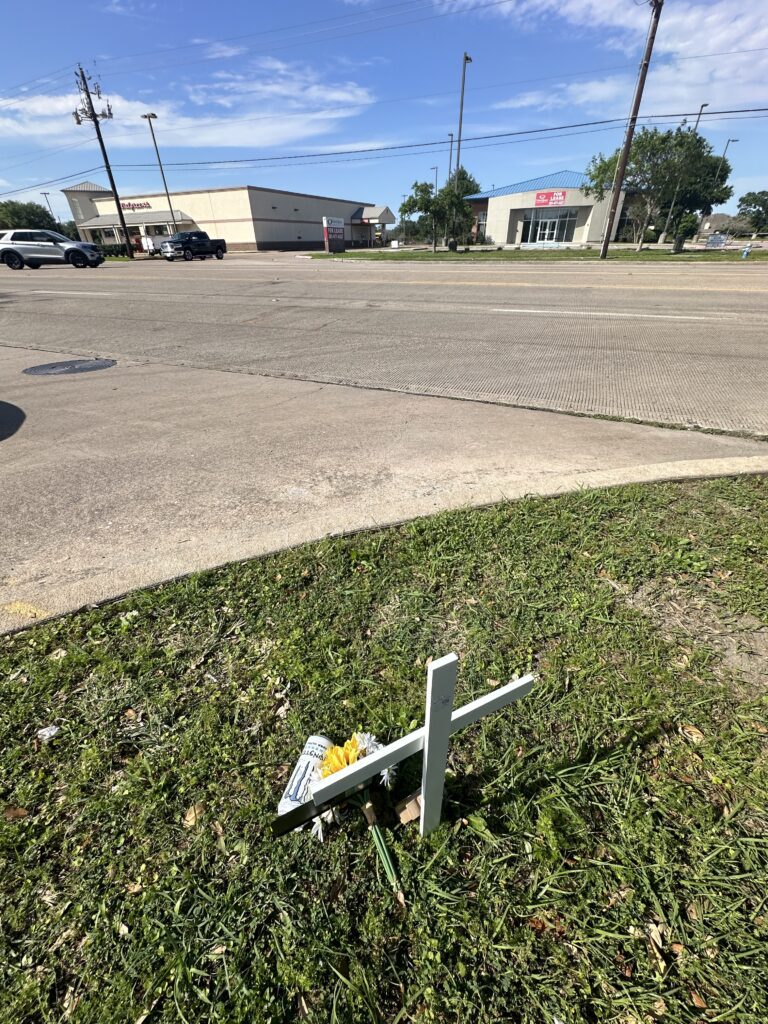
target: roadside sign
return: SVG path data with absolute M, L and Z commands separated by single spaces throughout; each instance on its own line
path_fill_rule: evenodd
M 345 252 L 344 224 L 344 219 L 336 217 L 327 217 L 323 216 L 323 229 L 325 248 L 325 252 Z
M 705 247 L 707 249 L 720 249 L 725 247 L 726 241 L 726 236 L 720 233 L 714 232 L 707 239 Z

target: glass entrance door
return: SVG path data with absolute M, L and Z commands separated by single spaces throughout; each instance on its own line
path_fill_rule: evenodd
M 545 219 L 538 222 L 537 242 L 546 242 L 555 241 L 557 237 L 557 229 L 558 223 L 557 219 Z

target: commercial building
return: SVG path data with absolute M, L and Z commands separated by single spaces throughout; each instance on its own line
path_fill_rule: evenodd
M 143 247 L 143 237 L 161 238 L 179 230 L 203 230 L 211 236 L 225 239 L 229 250 L 323 249 L 323 216 L 344 219 L 345 241 L 348 247 L 370 247 L 384 241 L 387 226 L 395 223 L 395 217 L 387 207 L 361 202 L 251 186 L 241 186 L 170 193 L 173 216 L 165 192 L 121 197 L 121 205 L 134 247 Z M 117 244 L 120 240 L 117 206 L 111 190 L 93 182 L 85 181 L 62 190 L 68 202 L 81 239 L 102 244 Z
M 479 241 L 505 246 L 579 245 L 600 244 L 609 206 L 609 196 L 600 202 L 582 191 L 587 181 L 586 175 L 572 171 L 560 171 L 555 173 L 467 196 L 475 216 L 474 230 Z M 612 240 L 616 237 L 624 196 L 622 192 Z

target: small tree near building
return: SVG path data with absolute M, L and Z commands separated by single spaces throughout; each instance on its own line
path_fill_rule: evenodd
M 740 198 L 738 204 L 738 213 L 747 220 L 756 235 L 768 232 L 768 190 L 758 192 L 749 192 Z
M 635 194 L 631 219 L 637 221 L 640 229 L 635 232 L 638 249 L 642 247 L 646 230 L 658 218 L 666 217 L 671 212 L 670 224 L 680 245 L 686 234 L 680 227 L 691 222 L 683 220 L 687 215 L 707 213 L 731 197 L 732 189 L 726 183 L 731 170 L 729 162 L 715 155 L 711 145 L 699 133 L 680 127 L 673 131 L 643 128 L 634 136 L 623 187 Z M 619 150 L 609 156 L 599 154 L 593 158 L 587 169 L 588 184 L 583 188 L 586 194 L 602 200 L 612 187 L 619 155 Z
M 436 249 L 437 237 L 468 239 L 473 221 L 472 209 L 464 196 L 480 191 L 480 184 L 461 166 L 442 188 L 435 192 L 434 185 L 428 182 L 414 182 L 411 193 L 399 208 L 401 219 L 405 219 L 415 214 L 420 214 L 417 224 L 425 226 L 430 225 L 432 229 L 429 234 Z

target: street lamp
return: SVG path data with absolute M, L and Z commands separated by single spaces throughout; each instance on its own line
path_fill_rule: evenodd
M 41 192 L 40 194 L 44 196 L 50 212 L 52 217 L 57 224 L 59 223 L 52 209 L 51 204 L 49 198 L 50 192 Z
M 147 120 L 156 154 L 159 167 L 168 203 L 175 234 L 178 230 L 175 215 L 168 188 L 154 131 L 152 121 L 158 117 L 154 112 L 149 112 L 141 115 L 141 118 Z
M 694 133 L 698 132 L 698 127 L 701 119 L 702 113 L 705 108 L 709 106 L 709 103 L 702 103 L 700 107 L 694 127 Z
M 727 139 L 725 147 L 719 163 L 715 177 L 715 185 L 719 180 L 719 178 L 723 163 L 724 163 L 728 148 L 731 142 L 735 143 L 739 141 L 736 137 Z
M 457 175 L 460 165 L 460 158 L 463 112 L 465 88 L 465 80 L 467 64 L 472 62 L 472 58 L 464 51 L 462 65 L 462 71 L 460 105 L 457 141 L 457 148 L 456 167 Z
M 434 209 L 434 202 L 433 204 L 433 252 L 436 252 L 436 223 Z M 437 196 L 438 186 L 438 166 L 434 166 L 429 169 L 434 170 L 435 174 L 435 191 L 434 195 Z

